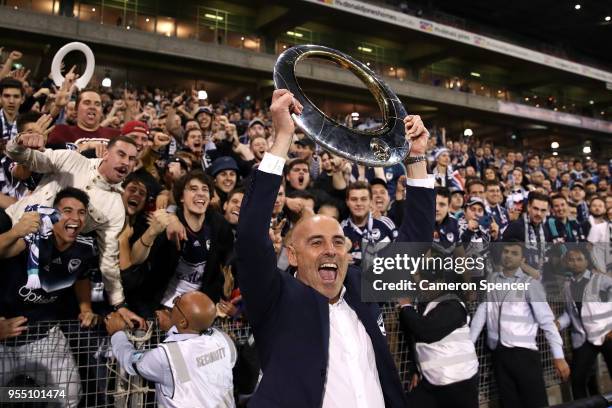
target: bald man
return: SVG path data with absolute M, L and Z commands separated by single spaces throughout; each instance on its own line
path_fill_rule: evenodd
M 158 315 L 162 329 L 166 329 L 161 322 L 167 321 L 172 326 L 168 332 L 168 337 L 157 348 L 146 351 L 135 350 L 124 331 L 127 326 L 122 318 L 116 313 L 111 313 L 105 320 L 107 330 L 111 338 L 113 352 L 120 366 L 131 375 L 138 375 L 155 383 L 157 397 L 159 405 L 168 408 L 211 407 L 234 407 L 232 369 L 236 361 L 237 352 L 233 342 L 226 333 L 211 327 L 216 315 L 215 305 L 209 297 L 198 291 L 192 291 L 174 298 L 174 306 L 168 316 L 162 313 Z
M 302 220 L 295 226 L 288 248 L 288 261 L 297 270 L 294 276 L 277 271 L 274 249 L 268 231 L 275 200 L 282 181 L 282 171 L 294 131 L 294 124 L 290 114 L 300 115 L 303 106 L 286 90 L 276 90 L 273 95 L 270 109 L 276 132 L 274 145 L 264 156 L 247 189 L 241 206 L 236 243 L 239 280 L 248 318 L 253 328 L 263 373 L 261 381 L 248 407 L 321 407 L 325 408 L 348 407 L 366 408 L 404 407 L 406 403 L 401 383 L 384 335 L 383 317 L 377 305 L 360 301 L 360 268 L 349 266 L 343 231 L 337 220 L 319 214 Z M 435 218 L 433 178 L 428 177 L 424 154 L 429 134 L 418 115 L 405 118 L 406 138 L 413 142 L 410 157 L 406 159 L 408 181 L 404 220 L 400 228 L 398 241 L 431 243 Z

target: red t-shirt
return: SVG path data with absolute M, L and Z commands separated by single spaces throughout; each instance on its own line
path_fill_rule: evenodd
M 73 143 L 80 139 L 103 138 L 108 139 L 112 139 L 120 134 L 121 130 L 107 127 L 101 127 L 94 131 L 85 131 L 77 126 L 61 125 L 56 125 L 48 137 L 47 144 Z

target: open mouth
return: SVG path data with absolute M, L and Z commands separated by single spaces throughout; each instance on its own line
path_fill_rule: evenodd
M 239 211 L 231 211 L 231 214 L 237 217 L 239 217 Z
M 96 113 L 94 112 L 88 112 L 87 114 L 87 118 L 88 120 L 92 120 L 92 121 L 96 119 Z
M 298 181 L 300 185 L 304 183 L 305 179 L 306 178 L 302 175 L 301 174 L 298 178 Z
M 119 175 L 123 177 L 127 176 L 128 172 L 128 168 L 126 167 L 118 167 L 114 169 Z
M 328 262 L 320 265 L 318 271 L 320 278 L 326 283 L 334 282 L 336 280 L 338 272 L 338 265 L 335 263 Z
M 134 199 L 128 199 L 127 203 L 129 208 L 135 209 L 139 206 L 140 202 L 138 200 Z
M 206 204 L 206 200 L 200 199 L 196 199 L 198 200 L 194 200 L 193 203 L 198 206 L 204 206 Z
M 78 224 L 74 223 L 67 223 L 65 226 L 65 230 L 69 235 L 76 236 L 78 231 Z

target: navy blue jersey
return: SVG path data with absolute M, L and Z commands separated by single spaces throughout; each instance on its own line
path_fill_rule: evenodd
M 502 231 L 510 222 L 509 218 L 509 214 L 507 209 L 498 204 L 497 206 L 493 207 L 487 206 L 486 210 L 487 214 L 491 215 Z
M 458 221 L 449 215 L 448 214 L 440 224 L 436 223 L 434 227 L 434 232 L 432 246 L 433 250 L 439 255 L 451 255 L 454 250 L 460 243 L 460 237 Z
M 0 315 L 5 317 L 26 316 L 29 324 L 43 320 L 74 319 L 79 313 L 74 300 L 74 284 L 77 280 L 89 279 L 90 273 L 98 267 L 98 256 L 94 240 L 89 237 L 78 236 L 74 244 L 66 250 L 60 253 L 51 242 L 52 251 L 51 256 L 46 259 L 46 265 L 40 265 L 39 276 L 41 283 L 41 289 L 26 289 L 27 277 L 27 270 L 26 266 L 27 250 L 15 257 L 6 260 L 3 266 L 3 272 L 0 276 Z M 48 239 L 54 239 L 52 234 Z
M 345 236 L 351 240 L 352 244 L 351 248 L 349 252 L 352 255 L 355 265 L 360 265 L 362 257 L 363 241 L 373 244 L 388 242 L 393 242 L 397 238 L 398 232 L 395 225 L 392 220 L 384 216 L 378 219 L 373 218 L 370 213 L 365 226 L 360 228 L 354 224 L 350 218 L 343 220 L 341 224 Z
M 175 297 L 184 293 L 200 289 L 201 288 L 208 258 L 211 242 L 211 236 L 210 227 L 204 224 L 200 231 L 196 232 L 187 227 L 187 240 L 183 241 L 175 273 L 171 279 L 162 300 L 162 304 L 172 308 L 172 301 Z

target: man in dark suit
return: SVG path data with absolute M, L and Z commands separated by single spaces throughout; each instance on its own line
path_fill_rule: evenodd
M 250 407 L 365 407 L 369 408 L 404 407 L 406 403 L 399 377 L 385 338 L 381 312 L 376 304 L 362 302 L 360 292 L 360 270 L 352 265 L 349 269 L 344 233 L 335 218 L 315 216 L 301 220 L 295 226 L 287 249 L 289 262 L 296 270 L 295 276 L 279 273 L 273 246 L 269 236 L 270 221 L 277 193 L 282 181 L 282 170 L 295 128 L 290 113 L 300 114 L 302 107 L 288 90 L 278 90 L 273 93 L 271 109 L 276 135 L 274 144 L 254 173 L 243 200 L 236 242 L 240 286 L 249 320 L 252 325 L 263 371 L 263 378 L 250 403 Z M 428 177 L 424 155 L 429 134 L 418 115 L 405 118 L 406 138 L 413 142 L 410 157 L 406 160 L 408 181 L 404 220 L 398 236 L 399 241 L 431 242 L 435 213 L 433 179 Z

